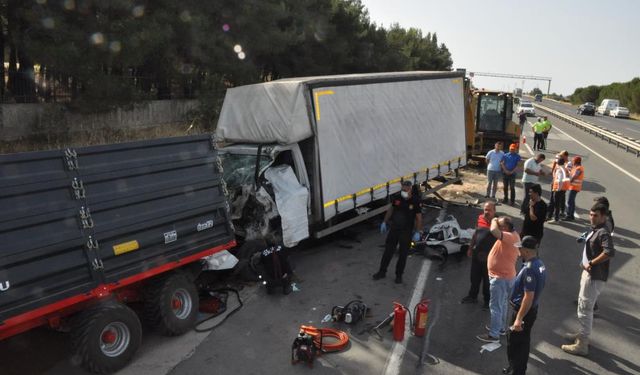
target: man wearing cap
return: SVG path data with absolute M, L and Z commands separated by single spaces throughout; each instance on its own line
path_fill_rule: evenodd
M 507 354 L 509 366 L 503 370 L 503 374 L 525 375 L 530 349 L 531 330 L 537 317 L 539 299 L 544 287 L 546 278 L 546 269 L 544 264 L 537 256 L 538 241 L 532 236 L 525 236 L 517 246 L 524 263 L 516 278 L 512 294 L 509 300 L 510 304 L 513 308 L 507 340 Z
M 409 181 L 403 181 L 400 196 L 393 199 L 391 205 L 386 214 L 380 229 L 381 233 L 388 233 L 385 244 L 385 249 L 378 272 L 373 275 L 373 280 L 378 280 L 385 277 L 388 266 L 397 247 L 399 247 L 399 256 L 396 265 L 396 275 L 395 282 L 399 284 L 402 283 L 402 278 L 411 241 L 419 241 L 422 225 L 422 218 L 419 197 L 413 194 L 413 184 Z
M 521 159 L 517 149 L 517 144 L 511 144 L 509 147 L 509 153 L 505 154 L 501 162 L 501 167 L 503 174 L 503 182 L 504 194 L 503 203 L 507 204 L 510 200 L 512 207 L 515 203 L 515 185 L 517 173 L 516 170 Z M 510 199 L 508 199 L 509 193 L 510 191 Z
M 483 207 L 483 213 L 478 216 L 476 228 L 472 237 L 467 254 L 471 259 L 470 279 L 471 285 L 467 296 L 466 296 L 459 302 L 463 304 L 470 303 L 476 303 L 481 284 L 484 298 L 484 308 L 489 308 L 490 294 L 489 279 L 487 265 L 487 258 L 489 253 L 497 239 L 490 233 L 490 224 L 496 213 L 496 207 L 494 202 L 488 200 Z
M 562 220 L 570 221 L 574 221 L 575 207 L 575 200 L 578 192 L 580 192 L 582 188 L 582 184 L 584 176 L 584 168 L 581 163 L 581 156 L 577 156 L 573 158 L 573 166 L 570 173 L 571 173 L 568 199 L 566 217 Z
M 545 128 L 545 125 L 540 117 L 538 117 L 537 122 L 532 125 L 532 129 L 534 133 L 534 150 L 539 150 L 543 149 L 544 140 L 544 136 L 543 132 Z

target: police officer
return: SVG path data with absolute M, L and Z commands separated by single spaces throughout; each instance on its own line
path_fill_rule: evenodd
M 534 236 L 525 236 L 518 245 L 523 265 L 516 279 L 510 301 L 513 311 L 510 322 L 510 331 L 507 338 L 507 353 L 509 366 L 503 369 L 504 374 L 524 375 L 526 371 L 530 348 L 531 330 L 536 319 L 539 299 L 545 284 L 546 274 L 545 266 L 538 257 L 538 242 Z
M 422 218 L 418 194 L 414 191 L 412 181 L 403 181 L 400 197 L 394 198 L 391 205 L 386 214 L 383 222 L 380 228 L 381 233 L 388 233 L 386 240 L 384 253 L 380 265 L 379 271 L 372 276 L 375 281 L 385 277 L 387 268 L 397 247 L 399 246 L 399 256 L 396 265 L 396 274 L 395 283 L 402 284 L 402 276 L 405 267 L 411 240 L 418 241 L 420 238 L 420 231 L 422 227 Z

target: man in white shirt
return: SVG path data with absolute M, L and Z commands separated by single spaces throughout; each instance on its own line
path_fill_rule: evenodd
M 494 149 L 489 151 L 486 156 L 487 170 L 487 177 L 488 181 L 486 193 L 486 198 L 491 198 L 495 199 L 498 181 L 502 180 L 502 174 L 501 163 L 504 157 L 503 146 L 503 142 L 496 142 Z
M 541 163 L 545 160 L 545 155 L 539 152 L 536 156 L 529 159 L 524 163 L 524 171 L 522 179 L 522 182 L 524 186 L 524 196 L 523 201 L 521 207 L 521 213 L 525 215 L 528 213 L 529 195 L 529 190 L 533 185 L 537 184 L 540 176 L 544 175 L 544 171 L 542 171 L 542 167 Z

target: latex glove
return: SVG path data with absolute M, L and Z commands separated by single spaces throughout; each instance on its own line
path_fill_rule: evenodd
M 415 230 L 412 237 L 412 241 L 415 242 L 416 242 L 420 241 L 421 237 L 420 239 L 420 232 L 416 231 Z
M 384 233 L 388 232 L 388 225 L 384 222 L 382 222 L 380 226 L 380 233 L 384 234 Z

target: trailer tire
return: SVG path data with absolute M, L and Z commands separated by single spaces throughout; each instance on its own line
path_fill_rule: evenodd
M 117 302 L 109 301 L 80 313 L 75 319 L 75 323 L 71 332 L 71 340 L 74 353 L 73 359 L 90 372 L 102 374 L 112 373 L 126 366 L 134 355 L 141 343 L 142 333 L 141 323 L 135 312 L 125 305 Z
M 149 293 L 146 299 L 144 309 L 144 316 L 146 321 L 157 328 L 164 336 L 177 336 L 185 333 L 193 328 L 196 322 L 199 306 L 199 301 L 197 289 L 194 283 L 185 275 L 181 273 L 174 273 L 173 275 L 155 281 L 159 283 L 149 289 Z

